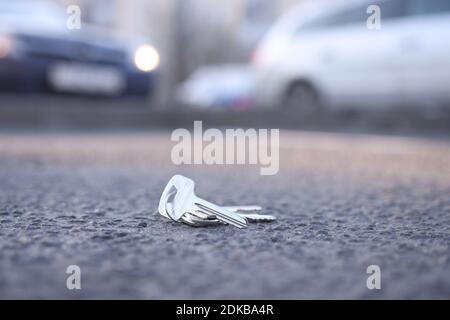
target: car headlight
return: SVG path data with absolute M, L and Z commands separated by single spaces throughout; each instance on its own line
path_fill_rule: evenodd
M 0 36 L 0 59 L 5 58 L 11 53 L 12 49 L 12 41 L 10 37 L 4 36 Z
M 149 45 L 143 45 L 139 47 L 135 50 L 134 61 L 135 64 L 138 69 L 145 72 L 149 72 L 155 70 L 159 66 L 160 62 L 160 57 L 156 49 Z

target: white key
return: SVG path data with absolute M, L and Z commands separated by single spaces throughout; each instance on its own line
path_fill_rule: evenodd
M 219 220 L 227 223 L 239 228 L 245 228 L 248 224 L 246 219 L 236 213 L 197 197 L 194 193 L 195 182 L 190 179 L 180 175 L 175 175 L 170 180 L 164 190 L 160 200 L 158 210 L 160 214 L 176 221 L 181 221 L 181 219 L 185 213 L 192 213 L 198 211 L 214 216 Z

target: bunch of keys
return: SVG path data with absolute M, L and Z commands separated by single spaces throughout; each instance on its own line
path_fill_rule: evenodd
M 273 216 L 259 214 L 261 207 L 257 206 L 242 206 L 222 207 L 207 201 L 196 196 L 194 192 L 195 182 L 190 179 L 180 175 L 175 175 L 170 180 L 164 190 L 161 197 L 158 208 L 159 213 L 164 217 L 196 227 L 201 227 L 222 224 L 228 224 L 240 228 L 246 228 L 249 222 L 269 222 L 277 219 Z

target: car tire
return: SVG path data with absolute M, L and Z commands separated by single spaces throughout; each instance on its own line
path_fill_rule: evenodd
M 288 89 L 285 95 L 283 106 L 285 110 L 302 113 L 303 114 L 317 114 L 323 111 L 323 106 L 321 102 L 320 96 L 318 92 L 314 87 L 314 86 L 307 82 L 301 81 L 292 84 Z

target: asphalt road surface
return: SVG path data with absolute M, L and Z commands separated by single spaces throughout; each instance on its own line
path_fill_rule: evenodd
M 279 298 L 283 299 L 314 298 L 450 298 L 450 142 L 446 139 L 387 137 L 371 135 L 327 134 L 285 131 L 281 133 L 280 172 L 274 176 L 259 176 L 259 166 L 173 166 L 170 161 L 171 144 L 168 131 L 127 133 L 0 133 L 0 298 Z M 226 226 L 194 228 L 166 220 L 155 212 L 162 189 L 174 173 L 186 174 L 197 182 L 197 195 L 220 204 L 257 204 L 263 206 L 265 212 L 279 217 L 275 223 L 255 224 L 244 230 Z M 81 290 L 68 290 L 66 269 L 70 264 L 81 267 Z M 366 269 L 370 264 L 381 267 L 381 290 L 368 290 Z

